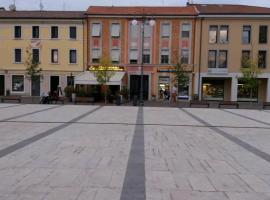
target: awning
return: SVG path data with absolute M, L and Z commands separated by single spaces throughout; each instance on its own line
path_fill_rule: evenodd
M 75 84 L 80 85 L 99 85 L 98 81 L 97 80 L 93 73 L 94 72 L 86 71 L 77 75 L 74 80 Z M 109 85 L 122 85 L 122 79 L 125 74 L 125 72 L 114 72 L 114 74 L 110 79 L 110 81 L 105 84 Z

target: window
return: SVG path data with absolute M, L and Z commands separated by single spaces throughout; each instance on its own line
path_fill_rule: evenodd
M 209 43 L 214 44 L 212 43 L 217 43 L 217 36 L 218 26 L 210 26 L 209 31 Z
M 32 49 L 32 62 L 35 63 L 39 63 L 40 62 L 39 55 L 39 49 Z
M 32 38 L 36 38 L 35 39 L 39 38 L 39 26 L 33 26 L 32 29 Z
M 92 49 L 92 63 L 99 63 L 100 61 L 100 49 Z
M 220 43 L 227 43 L 228 41 L 228 34 L 229 26 L 225 25 L 221 25 L 223 26 L 220 26 L 220 34 L 219 39 Z
M 260 26 L 259 29 L 259 43 L 262 44 L 267 43 L 267 38 L 268 30 L 268 26 Z
M 261 68 L 266 68 L 266 59 L 267 51 L 259 51 L 258 56 L 258 67 Z
M 165 23 L 167 24 L 162 24 L 161 27 L 161 37 L 165 38 L 169 38 L 170 36 L 170 24 Z
M 76 39 L 77 37 L 77 28 L 75 27 L 71 27 L 69 28 L 70 30 L 70 39 Z
M 217 51 L 215 50 L 209 50 L 208 59 L 208 68 L 216 68 L 216 59 Z
M 132 49 L 131 51 L 130 49 L 130 53 L 129 57 L 131 58 L 129 58 L 130 62 L 130 64 L 137 64 L 138 60 L 138 50 L 136 50 Z
M 219 66 L 217 67 L 222 68 L 227 68 L 227 50 L 220 50 L 219 53 Z
M 69 63 L 72 64 L 76 64 L 77 62 L 77 51 L 75 50 L 70 50 L 69 55 Z
M 250 59 L 250 51 L 248 50 L 243 50 L 242 53 L 241 66 L 243 67 L 247 67 L 248 63 Z
M 94 37 L 99 37 L 101 34 L 101 25 L 98 23 L 93 23 L 92 26 L 92 30 L 91 35 Z
M 21 26 L 15 26 L 14 29 L 14 38 L 21 38 Z
M 58 63 L 58 49 L 52 49 L 51 52 L 51 63 Z
M 189 50 L 187 49 L 182 49 L 181 52 L 181 63 L 184 64 L 188 64 L 189 62 Z
M 15 59 L 15 63 L 21 63 L 22 61 L 22 55 L 21 57 L 22 50 L 20 49 L 15 49 L 15 57 L 14 55 Z
M 118 63 L 119 63 L 120 59 L 120 51 L 118 49 L 114 49 L 112 50 L 111 51 L 111 57 L 112 63 L 115 63 L 113 64 Z
M 243 44 L 249 44 L 250 43 L 251 35 L 251 26 L 247 25 L 246 25 L 244 26 L 243 26 L 242 41 Z
M 190 34 L 190 24 L 182 24 L 182 28 L 181 35 L 182 38 L 189 38 Z
M 131 39 L 137 39 L 139 36 L 139 28 L 138 24 L 136 25 L 134 25 L 130 24 L 130 35 Z
M 144 50 L 143 53 L 143 63 L 146 64 L 150 64 L 150 50 Z
M 169 62 L 169 50 L 161 50 L 161 64 L 168 64 Z
M 111 37 L 120 37 L 120 24 L 118 23 L 113 23 L 111 26 Z
M 24 76 L 22 75 L 12 75 L 12 91 L 15 92 L 23 92 L 24 90 Z
M 239 78 L 238 81 L 237 99 L 237 101 L 258 101 L 258 87 L 256 87 L 252 89 L 248 88 L 250 87 L 245 87 L 246 82 L 243 79 Z
M 58 27 L 56 26 L 52 26 L 51 29 L 51 38 L 54 39 L 58 38 Z
M 152 26 L 149 24 L 145 24 L 144 27 L 144 37 L 147 38 L 148 37 L 149 39 L 152 35 Z
M 67 86 L 73 86 L 74 84 L 74 76 L 67 76 Z

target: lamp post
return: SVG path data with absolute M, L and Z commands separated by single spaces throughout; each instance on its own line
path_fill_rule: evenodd
M 70 83 L 74 88 L 74 77 L 72 71 L 70 74 L 71 79 L 71 83 Z
M 140 91 L 139 104 L 140 106 L 144 106 L 144 100 L 143 96 L 144 92 L 143 87 L 144 67 L 143 54 L 144 56 L 144 44 L 145 30 L 145 26 L 146 24 L 152 26 L 156 25 L 155 24 L 155 21 L 152 19 L 148 20 L 145 15 L 142 15 L 141 20 L 141 61 L 140 66 L 141 64 L 140 73 Z M 138 24 L 138 20 L 134 19 L 133 21 L 132 19 L 132 25 L 135 26 Z

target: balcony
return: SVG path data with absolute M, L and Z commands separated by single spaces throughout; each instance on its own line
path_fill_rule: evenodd
M 208 73 L 211 74 L 228 74 L 228 68 L 208 68 Z

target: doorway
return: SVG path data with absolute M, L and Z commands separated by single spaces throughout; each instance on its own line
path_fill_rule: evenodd
M 141 76 L 139 75 L 131 75 L 130 78 L 130 96 L 132 100 L 134 96 L 137 96 L 139 99 L 140 94 L 141 80 Z M 148 75 L 144 75 L 143 78 L 143 98 L 144 100 L 148 100 L 149 90 L 149 77 Z
M 5 76 L 4 75 L 0 75 L 0 96 L 4 96 L 5 94 Z
M 57 91 L 59 84 L 59 76 L 51 76 L 50 79 L 50 91 L 52 92 Z
M 31 92 L 32 96 L 40 96 L 40 76 L 37 76 L 33 77 L 33 78 L 31 82 Z

